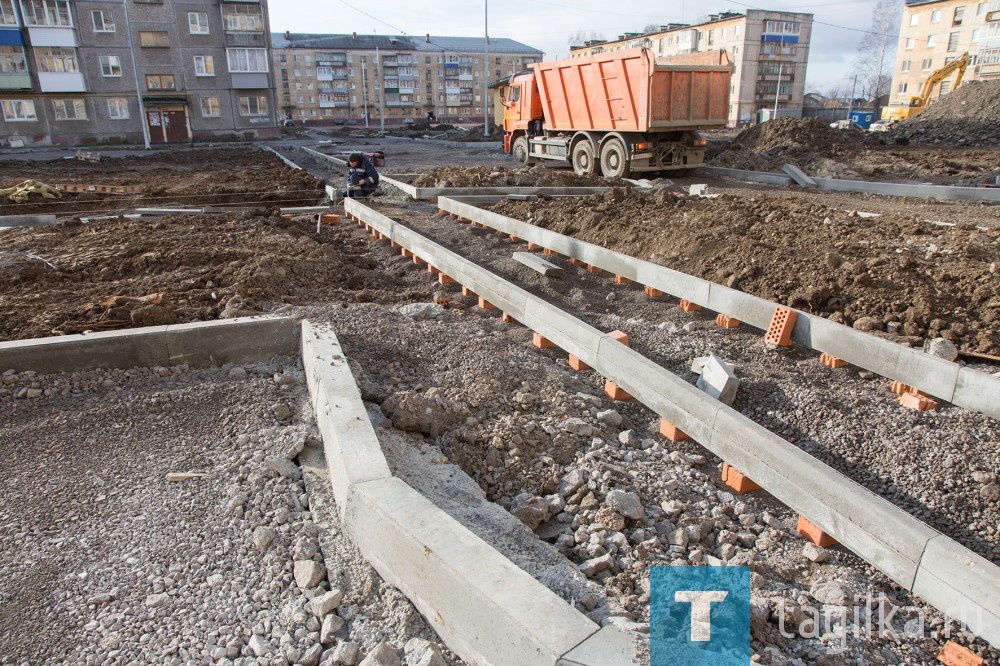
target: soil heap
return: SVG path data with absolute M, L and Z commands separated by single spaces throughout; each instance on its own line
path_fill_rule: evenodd
M 499 202 L 494 211 L 716 282 L 870 332 L 919 346 L 925 338 L 946 337 L 965 351 L 1000 354 L 1000 285 L 995 274 L 1000 264 L 1000 229 L 983 230 L 968 224 L 941 226 L 901 212 L 872 218 L 810 202 L 724 196 L 715 200 L 614 189 L 602 195 L 564 199 Z
M 894 139 L 905 139 L 918 143 L 940 143 L 952 146 L 1000 146 L 1000 105 L 996 104 L 1000 96 L 1000 80 L 977 81 L 966 84 L 933 102 L 925 109 L 914 116 L 897 124 L 889 130 L 889 138 Z
M 834 129 L 818 118 L 779 118 L 747 128 L 735 138 L 727 149 L 712 160 L 711 165 L 715 166 L 757 171 L 781 172 L 783 164 L 792 163 L 815 176 L 847 178 L 856 177 L 856 173 L 841 162 L 849 162 L 851 157 L 865 146 L 869 138 L 863 131 L 855 129 Z

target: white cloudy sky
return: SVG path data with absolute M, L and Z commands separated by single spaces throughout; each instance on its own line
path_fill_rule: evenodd
M 764 5 L 726 0 L 669 0 L 663 3 L 644 0 L 488 0 L 436 0 L 421 2 L 410 0 L 383 0 L 376 2 L 349 0 L 269 0 L 271 31 L 280 32 L 408 34 L 420 37 L 426 33 L 455 36 L 482 36 L 485 28 L 484 9 L 489 4 L 489 34 L 494 37 L 508 37 L 546 52 L 546 60 L 567 56 L 569 36 L 582 32 L 612 39 L 625 32 L 639 32 L 647 25 L 674 22 L 694 23 L 704 19 L 708 14 L 724 11 L 745 11 L 747 7 L 813 13 L 816 20 L 806 82 L 822 91 L 845 79 L 864 29 L 870 27 L 875 0 L 830 0 L 826 2 L 810 2 L 806 0 L 773 0 Z

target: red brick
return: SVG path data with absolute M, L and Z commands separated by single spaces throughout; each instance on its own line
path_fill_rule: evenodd
M 608 397 L 616 401 L 628 401 L 634 399 L 629 393 L 613 382 L 607 379 L 605 386 L 605 392 Z
M 629 285 L 632 281 L 628 278 L 624 276 L 620 275 L 616 275 L 614 280 L 615 284 L 622 285 Z
M 792 345 L 791 336 L 797 317 L 797 312 L 786 307 L 778 306 L 775 310 L 769 327 L 765 335 L 765 342 L 781 347 L 789 347 Z
M 568 361 L 569 365 L 573 370 L 578 371 L 584 371 L 592 369 L 590 366 L 583 362 L 577 357 L 571 354 L 569 354 Z
M 502 321 L 506 323 L 517 324 L 517 320 L 507 313 L 503 313 L 502 317 Z
M 554 343 L 541 335 L 537 332 L 533 334 L 533 345 L 540 349 L 552 348 L 556 347 L 555 343 Z
M 426 262 L 418 256 L 414 255 L 412 259 L 413 263 L 419 266 L 422 265 L 426 264 Z
M 469 288 L 464 286 L 462 288 L 462 295 L 465 296 L 475 296 L 475 292 Z
M 689 436 L 674 425 L 665 419 L 661 419 L 660 424 L 660 434 L 672 442 L 680 442 L 690 439 Z
M 722 479 L 723 483 L 737 492 L 743 494 L 759 490 L 760 486 L 727 463 L 723 463 L 722 474 Z
M 608 333 L 607 335 L 627 347 L 630 346 L 629 336 L 624 332 L 619 330 L 615 330 Z
M 679 304 L 680 310 L 687 312 L 692 312 L 702 310 L 701 306 L 685 299 L 682 299 Z
M 568 260 L 572 265 L 580 267 L 585 267 L 586 263 L 583 261 L 579 259 L 575 258 L 571 258 Z
M 718 314 L 716 318 L 716 323 L 720 328 L 731 329 L 736 328 L 740 325 L 740 321 L 727 315 L 722 314 Z
M 929 411 L 935 409 L 937 405 L 936 401 L 918 392 L 910 392 L 902 394 L 899 398 L 900 404 L 907 408 L 922 411 Z
M 653 287 L 646 285 L 644 289 L 645 294 L 650 298 L 659 298 L 663 296 L 664 292 L 660 290 Z
M 805 539 L 820 547 L 831 547 L 838 543 L 835 539 L 823 531 L 803 516 L 800 516 L 796 528 L 800 535 Z
M 849 364 L 846 361 L 826 353 L 821 353 L 820 360 L 821 364 L 834 369 L 845 367 Z
M 444 273 L 438 273 L 439 284 L 449 284 L 454 283 L 457 281 Z
M 532 242 L 528 242 L 528 250 L 531 251 L 529 250 L 541 249 L 541 246 L 533 243 Z
M 602 270 L 600 267 L 593 265 L 588 265 L 587 268 L 589 272 L 593 273 L 598 274 L 602 272 Z
M 478 298 L 478 304 L 480 308 L 486 310 L 495 309 L 495 306 L 493 304 L 481 297 Z
M 984 663 L 984 659 L 967 648 L 949 640 L 940 651 L 937 656 L 938 661 L 947 666 L 982 666 Z
M 543 249 L 543 254 L 556 257 L 560 256 L 558 252 L 554 250 L 548 248 L 544 248 L 546 249 Z
M 340 224 L 341 220 L 340 215 L 334 214 L 321 214 L 320 219 L 322 224 L 330 224 L 335 225 Z

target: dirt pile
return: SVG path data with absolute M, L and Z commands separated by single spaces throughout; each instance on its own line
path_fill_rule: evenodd
M 1000 230 L 983 231 L 970 225 L 943 226 L 899 212 L 872 218 L 810 202 L 752 197 L 746 199 L 725 196 L 716 200 L 678 197 L 666 193 L 654 196 L 617 189 L 607 193 L 584 198 L 502 202 L 493 207 L 497 212 L 666 266 L 871 332 L 919 345 L 926 338 L 946 337 L 965 351 L 998 354 L 1000 347 Z
M 951 146 L 1000 146 L 1000 105 L 996 104 L 1000 96 L 1000 81 L 993 80 L 967 83 L 930 104 L 927 108 L 914 116 L 897 124 L 888 131 L 891 139 L 904 139 L 918 143 L 940 143 Z
M 408 294 L 397 278 L 377 270 L 366 243 L 354 236 L 327 230 L 317 238 L 312 216 L 291 220 L 261 212 L 225 217 L 194 217 L 160 218 L 155 221 L 115 219 L 85 224 L 73 221 L 49 227 L 1 232 L 5 252 L 0 257 L 0 282 L 0 340 L 7 340 L 234 317 L 273 311 L 283 305 L 314 301 L 397 302 Z
M 600 176 L 579 176 L 570 170 L 545 168 L 542 164 L 512 169 L 501 167 L 443 167 L 431 169 L 413 182 L 415 187 L 605 187 L 614 185 L 622 186 L 626 183 L 619 179 L 606 179 Z
M 856 172 L 844 163 L 871 140 L 864 132 L 854 129 L 839 130 L 831 128 L 818 118 L 795 119 L 791 118 L 781 118 L 753 126 L 740 133 L 727 148 L 712 160 L 711 165 L 716 166 L 749 170 L 779 172 L 784 164 L 793 163 L 813 175 L 846 178 L 856 176 Z

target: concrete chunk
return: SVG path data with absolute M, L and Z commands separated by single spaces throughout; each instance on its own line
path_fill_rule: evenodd
M 526 252 L 515 252 L 512 257 L 518 262 L 547 277 L 556 278 L 562 278 L 564 274 L 563 269 L 540 257 Z
M 701 374 L 695 386 L 728 406 L 732 406 L 739 384 L 739 380 L 735 375 L 732 367 L 716 355 L 711 354 L 702 365 Z
M 817 182 L 796 166 L 792 164 L 785 164 L 783 167 L 783 171 L 787 174 L 799 185 L 803 187 L 812 188 L 817 187 Z

